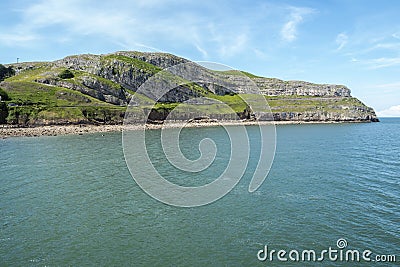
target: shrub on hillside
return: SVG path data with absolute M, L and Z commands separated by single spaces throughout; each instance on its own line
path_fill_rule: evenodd
M 0 97 L 1 101 L 6 101 L 10 100 L 9 96 L 8 95 L 1 87 L 0 89 Z
M 11 66 L 7 67 L 3 66 L 5 65 L 0 64 L 0 81 L 4 80 L 4 79 L 12 76 L 15 75 L 15 71 L 13 70 Z
M 62 71 L 58 76 L 59 78 L 64 79 L 69 79 L 74 77 L 74 75 L 70 70 L 66 69 Z
M 0 102 L 0 124 L 5 124 L 7 121 L 6 117 L 7 118 L 9 114 L 8 109 L 6 103 L 2 102 Z

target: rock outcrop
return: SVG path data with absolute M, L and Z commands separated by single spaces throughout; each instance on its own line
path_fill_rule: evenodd
M 141 91 L 142 97 L 151 100 L 156 100 L 161 103 L 179 103 L 188 102 L 197 105 L 220 105 L 216 103 L 193 100 L 204 97 L 218 100 L 223 102 L 224 96 L 232 102 L 235 96 L 242 94 L 253 94 L 259 92 L 267 97 L 271 110 L 270 114 L 259 116 L 247 106 L 236 108 L 242 104 L 238 102 L 232 104 L 236 109 L 236 115 L 241 119 L 263 118 L 288 121 L 378 121 L 373 109 L 366 106 L 356 99 L 352 97 L 350 89 L 343 85 L 317 84 L 301 81 L 285 81 L 274 78 L 268 78 L 260 77 L 249 74 L 244 75 L 231 72 L 223 72 L 207 70 L 183 58 L 164 53 L 148 53 L 123 51 L 105 55 L 95 55 L 87 54 L 67 57 L 53 62 L 18 63 L 12 66 L 16 72 L 16 76 L 8 79 L 0 85 L 12 94 L 14 86 L 20 88 L 22 83 L 30 83 L 57 88 L 63 88 L 77 92 L 111 105 L 126 107 L 139 87 L 163 69 L 187 63 L 184 70 L 192 73 L 198 79 L 195 83 L 189 82 L 190 78 L 180 75 L 179 71 L 171 74 L 172 83 L 176 83 L 173 89 L 164 94 L 156 90 L 172 86 L 168 82 L 161 80 L 156 82 L 153 90 Z M 120 111 L 112 111 L 107 118 L 105 111 L 90 113 L 90 109 L 81 107 L 82 117 L 110 123 L 120 123 L 123 114 L 118 115 Z M 173 107 L 154 109 L 150 114 L 150 120 L 162 120 L 166 118 Z M 216 111 L 216 114 L 206 114 L 213 119 L 232 119 L 232 114 Z M 67 92 L 62 92 L 64 96 L 69 94 L 78 102 L 94 104 L 93 100 Z M 74 74 L 74 78 L 66 79 L 60 78 L 59 74 L 68 69 Z M 200 115 L 193 113 L 182 113 L 180 119 L 187 120 Z M 33 103 L 28 104 L 40 106 L 38 114 L 47 108 L 40 100 L 37 104 Z M 28 105 L 25 100 L 21 100 L 16 104 L 11 99 L 9 104 L 20 106 Z M 107 121 L 108 117 L 116 118 L 117 121 Z M 220 82 L 214 83 L 208 81 L 215 80 Z M 60 99 L 60 91 L 56 97 Z

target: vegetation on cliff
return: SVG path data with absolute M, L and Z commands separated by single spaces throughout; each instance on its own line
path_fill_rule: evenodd
M 15 73 L 14 68 L 13 70 L 12 66 L 6 67 L 4 65 L 0 64 L 0 81 L 2 81 L 6 78 L 13 76 Z
M 189 61 L 170 54 L 131 52 L 117 52 L 109 55 L 86 55 L 70 56 L 54 62 L 19 63 L 7 67 L 0 65 L 0 78 L 5 79 L 0 84 L 0 123 L 27 125 L 86 123 L 118 124 L 122 123 L 127 105 L 133 96 L 152 107 L 155 91 L 140 94 L 135 92 L 144 82 L 164 68 Z M 284 81 L 277 79 L 259 77 L 244 71 L 244 76 L 249 78 L 258 86 L 268 102 L 275 120 L 324 121 L 376 121 L 377 119 L 373 109 L 366 106 L 356 98 L 351 97 L 349 88 L 339 85 L 321 85 L 298 81 Z M 252 119 L 252 112 L 243 100 L 245 96 L 251 96 L 251 92 L 246 88 L 244 78 L 234 71 L 216 72 L 228 81 L 237 85 L 233 90 L 210 84 L 189 82 L 181 77 L 172 75 L 168 78 L 177 81 L 178 86 L 161 97 L 150 112 L 150 120 L 162 120 L 177 106 L 186 113 L 180 119 L 189 119 L 195 115 L 190 105 L 182 103 L 191 99 L 208 98 L 206 102 L 197 104 L 196 108 L 218 119 L 232 119 L 232 112 L 243 119 Z

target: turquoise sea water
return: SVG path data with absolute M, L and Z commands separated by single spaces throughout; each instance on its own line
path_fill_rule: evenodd
M 337 249 L 336 242 L 340 237 L 346 239 L 349 249 L 370 250 L 375 254 L 397 254 L 397 263 L 378 264 L 381 266 L 398 266 L 400 259 L 400 119 L 382 119 L 381 123 L 359 124 L 285 125 L 277 126 L 277 149 L 274 163 L 267 179 L 255 193 L 249 193 L 247 189 L 258 159 L 251 160 L 243 179 L 227 196 L 212 204 L 196 208 L 179 208 L 166 205 L 151 198 L 141 190 L 131 177 L 124 160 L 120 133 L 30 138 L 11 138 L 0 140 L 0 266 L 255 266 L 367 266 L 375 263 L 354 263 L 324 261 L 319 263 L 303 263 L 270 261 L 260 262 L 256 253 L 267 245 L 269 249 L 298 250 L 312 249 L 318 252 L 329 247 Z M 226 142 L 227 136 L 223 128 L 185 129 L 182 133 L 182 150 L 189 159 L 198 157 L 198 140 L 207 136 L 216 140 L 218 151 L 214 164 L 202 174 L 184 174 L 170 166 L 162 156 L 159 144 L 159 131 L 149 131 L 148 138 L 150 155 L 163 175 L 173 182 L 184 185 L 197 185 L 209 182 L 223 170 L 230 147 Z M 249 126 L 250 142 L 255 151 L 258 146 L 256 127 Z

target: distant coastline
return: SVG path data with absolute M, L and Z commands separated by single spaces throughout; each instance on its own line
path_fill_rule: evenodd
M 125 125 L 117 124 L 119 125 L 107 125 L 85 124 L 70 124 L 68 125 L 51 125 L 31 126 L 27 127 L 23 126 L 7 125 L 0 125 L 0 139 L 3 139 L 11 137 L 33 137 L 48 136 L 71 135 L 79 135 L 95 133 L 120 132 L 124 130 L 139 130 L 143 129 L 143 124 Z M 190 128 L 205 127 L 226 126 L 238 126 L 243 125 L 247 126 L 254 125 L 283 125 L 306 124 L 332 124 L 355 123 L 366 123 L 363 121 L 219 121 L 207 122 L 201 121 L 203 122 L 170 122 L 163 124 L 145 124 L 145 129 L 149 130 L 153 129 L 172 128 L 183 128 L 181 127 Z
M 144 112 L 149 121 L 162 121 L 170 118 L 181 122 L 200 117 L 207 117 L 220 121 L 236 119 L 245 120 L 259 120 L 290 121 L 343 122 L 357 121 L 374 122 L 379 121 L 373 109 L 351 95 L 351 90 L 344 85 L 332 84 L 319 84 L 303 81 L 286 81 L 275 78 L 261 77 L 250 73 L 231 70 L 218 71 L 205 68 L 187 59 L 170 54 L 132 51 L 121 51 L 104 55 L 94 55 L 90 54 L 69 56 L 52 62 L 23 62 L 2 67 L 8 71 L 0 79 L 0 124 L 29 126 L 33 125 L 94 124 L 115 125 L 122 124 L 126 113 Z

